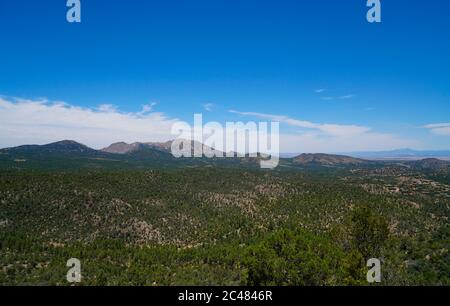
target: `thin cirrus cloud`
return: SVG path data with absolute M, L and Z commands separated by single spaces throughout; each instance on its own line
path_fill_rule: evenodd
M 173 124 L 179 120 L 166 117 L 163 113 L 153 111 L 155 103 L 144 105 L 140 111 L 128 113 L 120 112 L 113 104 L 103 104 L 96 108 L 89 108 L 76 106 L 63 102 L 55 102 L 44 99 L 32 100 L 0 97 L 0 147 L 7 147 L 28 144 L 43 144 L 66 139 L 74 140 L 95 148 L 102 148 L 112 143 L 122 141 L 131 142 L 140 141 L 144 142 L 151 141 L 165 141 L 171 139 L 171 129 Z
M 203 104 L 204 111 L 205 110 L 209 112 L 212 112 L 214 107 L 214 104 L 210 103 L 205 103 L 207 104 Z
M 322 96 L 321 99 L 324 100 L 328 101 L 333 100 L 345 100 L 354 98 L 357 95 L 353 94 L 345 94 L 347 95 L 335 96 Z M 313 91 L 317 94 L 322 94 L 326 92 L 327 92 L 327 90 L 323 88 L 319 89 L 317 89 Z
M 296 133 L 284 134 L 280 134 L 280 144 L 282 152 L 295 152 L 314 153 L 321 152 L 325 153 L 332 152 L 339 152 L 383 150 L 388 150 L 403 147 L 416 147 L 420 146 L 420 142 L 408 139 L 404 139 L 392 134 L 374 132 L 371 128 L 357 125 L 348 125 L 321 123 L 316 123 L 308 121 L 291 118 L 287 116 L 260 113 L 256 112 L 242 112 L 234 110 L 228 112 L 243 116 L 248 116 L 277 122 L 299 129 Z
M 325 134 L 332 136 L 349 136 L 361 134 L 368 132 L 370 129 L 366 127 L 354 125 L 321 124 L 314 123 L 307 121 L 290 118 L 286 116 L 274 115 L 260 113 L 254 112 L 241 112 L 233 110 L 230 110 L 231 113 L 247 116 L 251 116 L 287 124 L 291 126 L 308 129 L 321 131 Z
M 354 98 L 357 95 L 351 94 L 347 94 L 349 95 L 337 96 L 338 97 L 331 96 L 321 97 L 322 100 L 330 101 L 333 100 L 346 100 Z
M 424 128 L 431 130 L 431 132 L 437 135 L 450 136 L 450 123 L 438 123 L 436 124 L 429 124 L 424 126 Z

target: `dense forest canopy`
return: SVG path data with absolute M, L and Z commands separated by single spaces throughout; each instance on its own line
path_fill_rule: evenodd
M 66 285 L 67 262 L 68 258 L 79 258 L 82 264 L 83 285 L 366 285 L 367 260 L 373 257 L 382 259 L 382 285 L 449 285 L 450 270 L 448 250 L 450 243 L 448 185 L 443 174 L 412 170 L 366 168 L 362 169 L 322 169 L 273 171 L 212 167 L 197 167 L 185 169 L 174 168 L 157 170 L 115 169 L 54 171 L 36 170 L 3 170 L 0 175 L 0 284 Z M 433 175 L 443 179 L 434 181 Z

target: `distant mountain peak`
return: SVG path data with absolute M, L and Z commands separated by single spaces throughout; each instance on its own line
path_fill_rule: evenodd
M 130 144 L 123 142 L 118 142 L 111 145 L 101 150 L 102 151 L 107 153 L 118 154 L 127 154 L 134 153 L 138 151 L 151 149 L 171 154 L 172 150 L 172 146 L 175 140 L 165 142 L 137 142 Z M 213 150 L 213 149 L 195 141 L 191 141 L 192 154 L 195 154 L 195 150 L 199 148 L 203 148 L 203 152 L 206 148 L 209 150 Z M 190 142 L 187 139 L 186 142 Z
M 396 160 L 412 160 L 416 159 L 419 160 L 425 158 L 435 158 L 439 159 L 446 158 L 450 158 L 450 150 L 416 150 L 405 148 L 407 149 L 400 149 L 388 151 L 374 151 L 358 152 L 342 153 L 342 154 L 360 158 L 368 159 L 372 159 L 389 160 L 389 159 Z
M 54 142 L 53 144 L 71 145 L 82 145 L 82 144 L 76 141 L 72 140 L 61 140 L 63 141 Z
M 171 148 L 173 141 L 169 141 L 167 142 L 160 142 L 162 143 L 154 142 L 156 143 L 150 142 L 145 143 L 141 142 L 137 142 L 129 144 L 125 142 L 120 142 L 114 143 L 107 147 L 101 150 L 102 151 L 107 153 L 118 154 L 127 154 L 135 152 L 140 150 L 147 149 L 154 149 L 168 153 L 170 153 Z
M 107 153 L 118 154 L 125 154 L 133 152 L 139 149 L 140 143 L 136 143 L 130 144 L 123 142 L 116 142 L 118 143 L 114 143 L 107 147 L 101 150 L 102 151 Z
M 40 147 L 45 150 L 50 150 L 69 151 L 75 151 L 79 152 L 90 151 L 95 151 L 95 150 L 85 145 L 72 140 L 62 140 L 64 141 L 60 141 L 41 146 Z

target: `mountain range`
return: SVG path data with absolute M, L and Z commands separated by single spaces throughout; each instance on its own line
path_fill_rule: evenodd
M 74 141 L 66 140 L 45 145 L 27 145 L 0 150 L 0 168 L 7 169 L 64 169 L 133 168 L 141 169 L 152 168 L 206 167 L 218 166 L 223 167 L 238 167 L 259 168 L 259 161 L 261 157 L 256 158 L 247 156 L 243 158 L 175 158 L 171 153 L 172 141 L 161 143 L 134 143 L 130 144 L 123 142 L 115 143 L 101 150 L 96 150 Z M 388 161 L 375 161 L 343 155 L 319 154 L 302 154 L 288 158 L 280 158 L 280 168 L 308 168 L 312 167 L 333 168 L 345 168 L 383 166 Z M 407 167 L 421 169 L 439 169 L 448 168 L 450 163 L 439 159 L 427 158 L 423 160 L 414 160 L 408 161 L 408 157 L 405 162 L 400 163 L 396 161 L 390 162 Z M 202 145 L 197 143 L 197 148 Z
M 387 160 L 389 159 L 394 160 L 398 159 L 403 160 L 414 160 L 426 158 L 433 158 L 450 159 L 450 150 L 427 150 L 419 151 L 421 150 L 403 149 L 398 150 L 384 151 L 379 151 L 353 152 L 341 153 L 346 155 L 359 158 L 372 159 L 376 160 L 377 159 Z

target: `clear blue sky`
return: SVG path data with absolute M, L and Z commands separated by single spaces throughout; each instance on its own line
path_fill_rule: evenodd
M 322 134 L 324 124 L 369 127 L 374 141 L 388 139 L 387 143 L 378 145 L 380 150 L 406 146 L 431 149 L 450 149 L 450 0 L 382 0 L 382 24 L 369 24 L 366 20 L 366 0 L 310 0 L 82 0 L 82 24 L 67 24 L 65 0 L 1 0 L 0 5 L 0 96 L 9 101 L 14 97 L 34 100 L 44 96 L 51 101 L 64 101 L 73 106 L 95 108 L 102 104 L 112 104 L 121 112 L 139 112 L 142 105 L 157 102 L 153 109 L 167 118 L 190 120 L 195 112 L 205 112 L 205 120 L 255 120 L 255 113 L 283 116 L 316 124 L 320 128 L 311 131 L 288 123 L 282 125 L 282 132 L 291 135 L 311 133 L 310 137 L 336 137 Z M 313 142 L 311 150 L 340 151 L 346 149 L 346 140 L 335 139 L 340 144 L 335 150 Z M 378 149 L 371 146 L 348 146 L 349 150 Z M 241 113 L 229 113 L 231 109 Z

